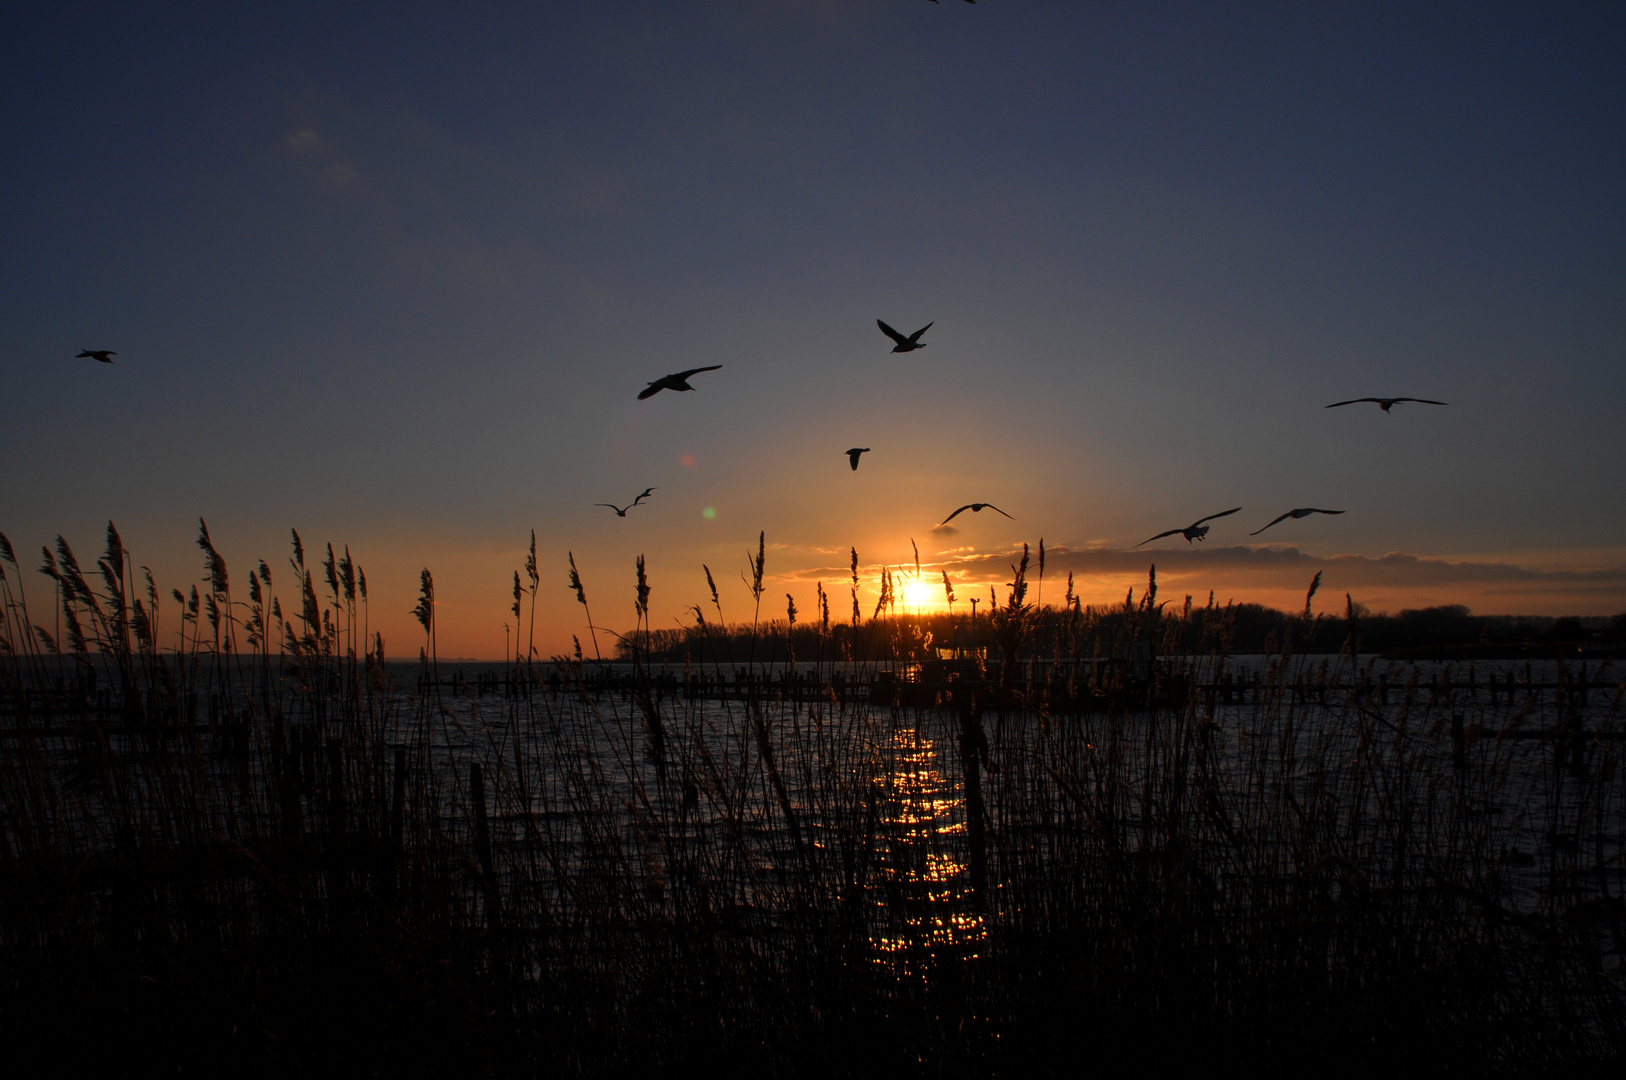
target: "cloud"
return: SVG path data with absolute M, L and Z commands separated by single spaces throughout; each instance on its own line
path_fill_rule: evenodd
M 1120 603 L 1127 587 L 1143 588 L 1152 566 L 1164 595 L 1187 593 L 1200 598 L 1212 590 L 1220 604 L 1232 600 L 1301 609 L 1309 579 L 1322 573 L 1321 595 L 1339 600 L 1344 592 L 1377 611 L 1446 604 L 1464 604 L 1483 614 L 1601 615 L 1626 610 L 1626 564 L 1592 569 L 1547 569 L 1508 562 L 1458 561 L 1393 551 L 1380 557 L 1357 555 L 1314 555 L 1293 547 L 1170 548 L 1153 553 L 1104 547 L 1073 548 L 1047 547 L 1045 599 L 1053 602 L 1051 587 L 1073 574 L 1075 594 L 1086 604 Z M 1020 556 L 1020 549 L 978 552 L 969 546 L 943 550 L 921 564 L 923 575 L 932 579 L 947 569 L 957 588 L 974 589 L 1010 581 L 1012 561 Z M 787 585 L 808 587 L 821 580 L 832 588 L 845 581 L 851 569 L 845 564 L 778 567 L 772 578 Z M 866 562 L 861 568 L 862 590 L 870 594 L 883 564 Z M 912 563 L 884 564 L 912 574 Z M 1029 585 L 1038 585 L 1036 563 L 1029 571 Z
M 930 530 L 932 534 L 940 536 L 949 536 L 956 535 L 959 531 L 956 527 L 946 524 L 939 524 Z
M 1047 551 L 1047 560 L 1063 569 L 1093 573 L 1143 572 L 1148 565 L 1158 564 L 1160 573 L 1178 575 L 1222 572 L 1231 575 L 1274 575 L 1286 572 L 1309 575 L 1322 570 L 1352 583 L 1392 585 L 1431 585 L 1461 583 L 1542 583 L 1626 587 L 1626 566 L 1584 570 L 1548 570 L 1502 562 L 1453 561 L 1392 551 L 1378 558 L 1360 555 L 1314 556 L 1295 547 L 1237 547 L 1184 550 L 1177 549 L 1154 552 L 1107 549 L 1072 550 L 1058 548 Z M 979 557 L 989 561 L 1007 559 L 1005 552 Z
M 326 139 L 313 127 L 305 127 L 291 132 L 284 137 L 284 144 L 299 174 L 311 181 L 316 181 L 330 190 L 356 186 L 361 174 L 356 162 L 340 156 L 338 144 L 330 139 Z M 378 193 L 368 192 L 376 198 Z
M 1120 593 L 1124 582 L 1143 581 L 1154 564 L 1160 584 L 1171 591 L 1216 592 L 1242 600 L 1280 603 L 1278 594 L 1301 593 L 1315 573 L 1323 573 L 1323 588 L 1330 592 L 1350 591 L 1370 603 L 1412 606 L 1461 601 L 1480 611 L 1523 604 L 1525 610 L 1545 609 L 1547 613 L 1603 613 L 1626 608 L 1626 565 L 1588 569 L 1546 569 L 1507 562 L 1457 561 L 1392 551 L 1380 557 L 1357 555 L 1314 555 L 1293 547 L 1170 548 L 1153 552 L 1105 548 L 1073 549 L 1058 547 L 1047 550 L 1047 575 L 1074 573 L 1081 592 Z M 1010 559 L 1010 551 L 960 556 L 956 560 L 965 571 L 999 573 Z

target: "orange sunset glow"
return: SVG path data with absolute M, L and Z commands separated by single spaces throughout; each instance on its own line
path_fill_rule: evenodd
M 0 1068 L 3 1076 L 1001 1078 L 1064 1076 L 1620 1076 L 1626 1034 L 1626 2 L 1114 3 L 1001 0 L 617 0 L 613 3 L 65 0 L 0 4 Z

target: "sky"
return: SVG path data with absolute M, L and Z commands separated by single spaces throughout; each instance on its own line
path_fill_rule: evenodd
M 166 590 L 201 578 L 200 517 L 235 575 L 264 558 L 288 597 L 290 528 L 312 547 L 347 544 L 370 578 L 371 620 L 392 655 L 416 655 L 419 570 L 435 574 L 441 656 L 502 656 L 512 581 L 535 531 L 540 571 L 538 652 L 563 652 L 587 623 L 566 583 L 573 554 L 599 626 L 632 627 L 637 555 L 648 559 L 654 627 L 688 625 L 712 569 L 729 620 L 752 615 L 740 570 L 766 535 L 768 618 L 845 581 L 856 548 L 867 612 L 883 564 L 950 573 L 962 598 L 1008 580 L 1023 543 L 1047 545 L 1046 603 L 1059 602 L 1067 572 L 1086 604 L 1119 600 L 1156 562 L 1163 591 L 1298 607 L 1315 571 L 1330 605 L 1346 592 L 1375 611 L 1460 602 L 1481 613 L 1610 615 L 1626 601 L 1626 6 L 1601 4 L 1150 4 L 812 0 L 796 3 L 5 5 L 0 17 L 0 528 L 22 552 L 64 538 L 88 557 L 111 519 Z M 1200 545 L 1145 537 L 1236 505 Z M 664 373 L 711 364 L 689 393 L 635 394 Z M 924 350 L 893 356 L 876 319 L 909 333 L 929 323 Z M 1443 399 L 1438 405 L 1322 407 L 1370 394 Z M 1283 511 L 1304 506 L 1346 510 L 1248 535 Z M 603 507 L 653 486 L 655 493 L 623 519 Z M 968 512 L 934 531 L 951 510 L 990 501 L 1015 519 Z M 116 349 L 114 365 L 72 359 L 80 349 Z M 843 452 L 871 446 L 855 473 Z

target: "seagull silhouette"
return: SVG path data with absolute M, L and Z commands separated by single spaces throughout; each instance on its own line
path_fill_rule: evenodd
M 1288 518 L 1300 519 L 1316 513 L 1325 514 L 1341 514 L 1345 512 L 1341 510 L 1329 510 L 1313 508 L 1298 508 L 1284 513 L 1265 526 L 1248 535 L 1257 535 L 1276 524 Z
M 1365 397 L 1338 402 L 1323 407 L 1332 408 L 1355 403 L 1370 402 L 1378 404 L 1386 414 L 1396 403 L 1410 402 L 1440 405 L 1445 405 L 1449 403 L 1427 399 L 1420 399 L 1408 397 L 1382 398 L 1378 397 Z
M 970 503 L 957 509 L 941 522 L 939 526 L 946 524 L 961 513 L 968 509 L 974 512 L 981 512 L 984 508 L 992 509 L 1006 517 L 1015 520 L 1012 516 L 990 503 Z
M 652 487 L 646 489 L 643 493 L 636 497 L 633 502 L 629 504 L 625 507 L 621 507 L 614 504 L 600 503 L 593 505 L 606 507 L 615 511 L 619 517 L 625 517 L 628 511 L 638 505 L 656 489 Z
M 1136 546 L 1143 546 L 1147 543 L 1178 533 L 1183 535 L 1188 540 L 1188 544 L 1195 540 L 1201 542 L 1212 527 L 1203 525 L 1204 522 L 1236 513 L 1243 507 L 1239 507 L 1199 519 L 1188 527 L 1172 529 L 1156 535 Z
M 918 340 L 934 323 L 929 323 L 906 338 L 883 321 L 877 319 L 877 323 L 882 332 L 896 343 L 891 352 L 896 353 L 905 353 L 926 346 Z
M 638 394 L 638 400 L 644 400 L 663 390 L 690 391 L 695 389 L 687 384 L 687 379 L 697 373 L 720 369 L 721 364 L 691 369 L 677 373 L 667 375 L 657 380 L 649 382 L 646 388 Z
M 110 364 L 115 363 L 109 358 L 119 354 L 110 350 L 83 350 L 74 358 L 93 358 L 103 363 Z
M 846 453 L 850 461 L 851 468 L 854 472 L 858 468 L 860 456 L 864 453 L 870 451 L 869 447 L 859 448 L 855 447 L 848 450 Z

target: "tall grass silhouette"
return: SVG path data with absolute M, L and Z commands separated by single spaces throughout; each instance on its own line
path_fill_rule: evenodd
M 651 629 L 649 566 L 633 566 L 635 624 L 607 658 L 572 556 L 549 587 L 534 546 L 513 584 L 514 655 L 469 681 L 439 670 L 432 574 L 420 575 L 421 661 L 391 664 L 370 625 L 366 576 L 346 547 L 311 566 L 296 532 L 286 573 L 258 563 L 242 601 L 203 523 L 204 589 L 166 596 L 133 565 L 113 525 L 91 576 L 63 538 L 42 554 L 43 591 L 0 535 L 0 1003 L 9 1051 L 32 1063 L 206 1068 L 603 1074 L 697 1065 L 775 1074 L 970 1074 L 1205 1062 L 1530 1072 L 1620 1059 L 1626 807 L 1619 688 L 1559 666 L 1552 686 L 1422 678 L 1362 656 L 1358 607 L 1346 598 L 1338 653 L 1302 651 L 1334 627 L 1307 602 L 1256 662 L 1230 655 L 1238 609 L 1158 601 L 1156 578 L 1110 609 L 1029 601 L 1027 548 L 985 613 L 955 617 L 955 583 L 942 571 L 948 615 L 900 614 L 895 593 L 910 568 L 879 567 L 879 605 L 862 618 L 858 552 L 851 552 L 852 619 L 832 621 L 823 582 L 810 618 L 765 618 L 766 537 L 746 559 L 751 621 L 730 625 L 714 578 L 684 630 Z M 533 647 L 538 589 L 568 585 L 583 608 L 591 649 L 542 661 Z

